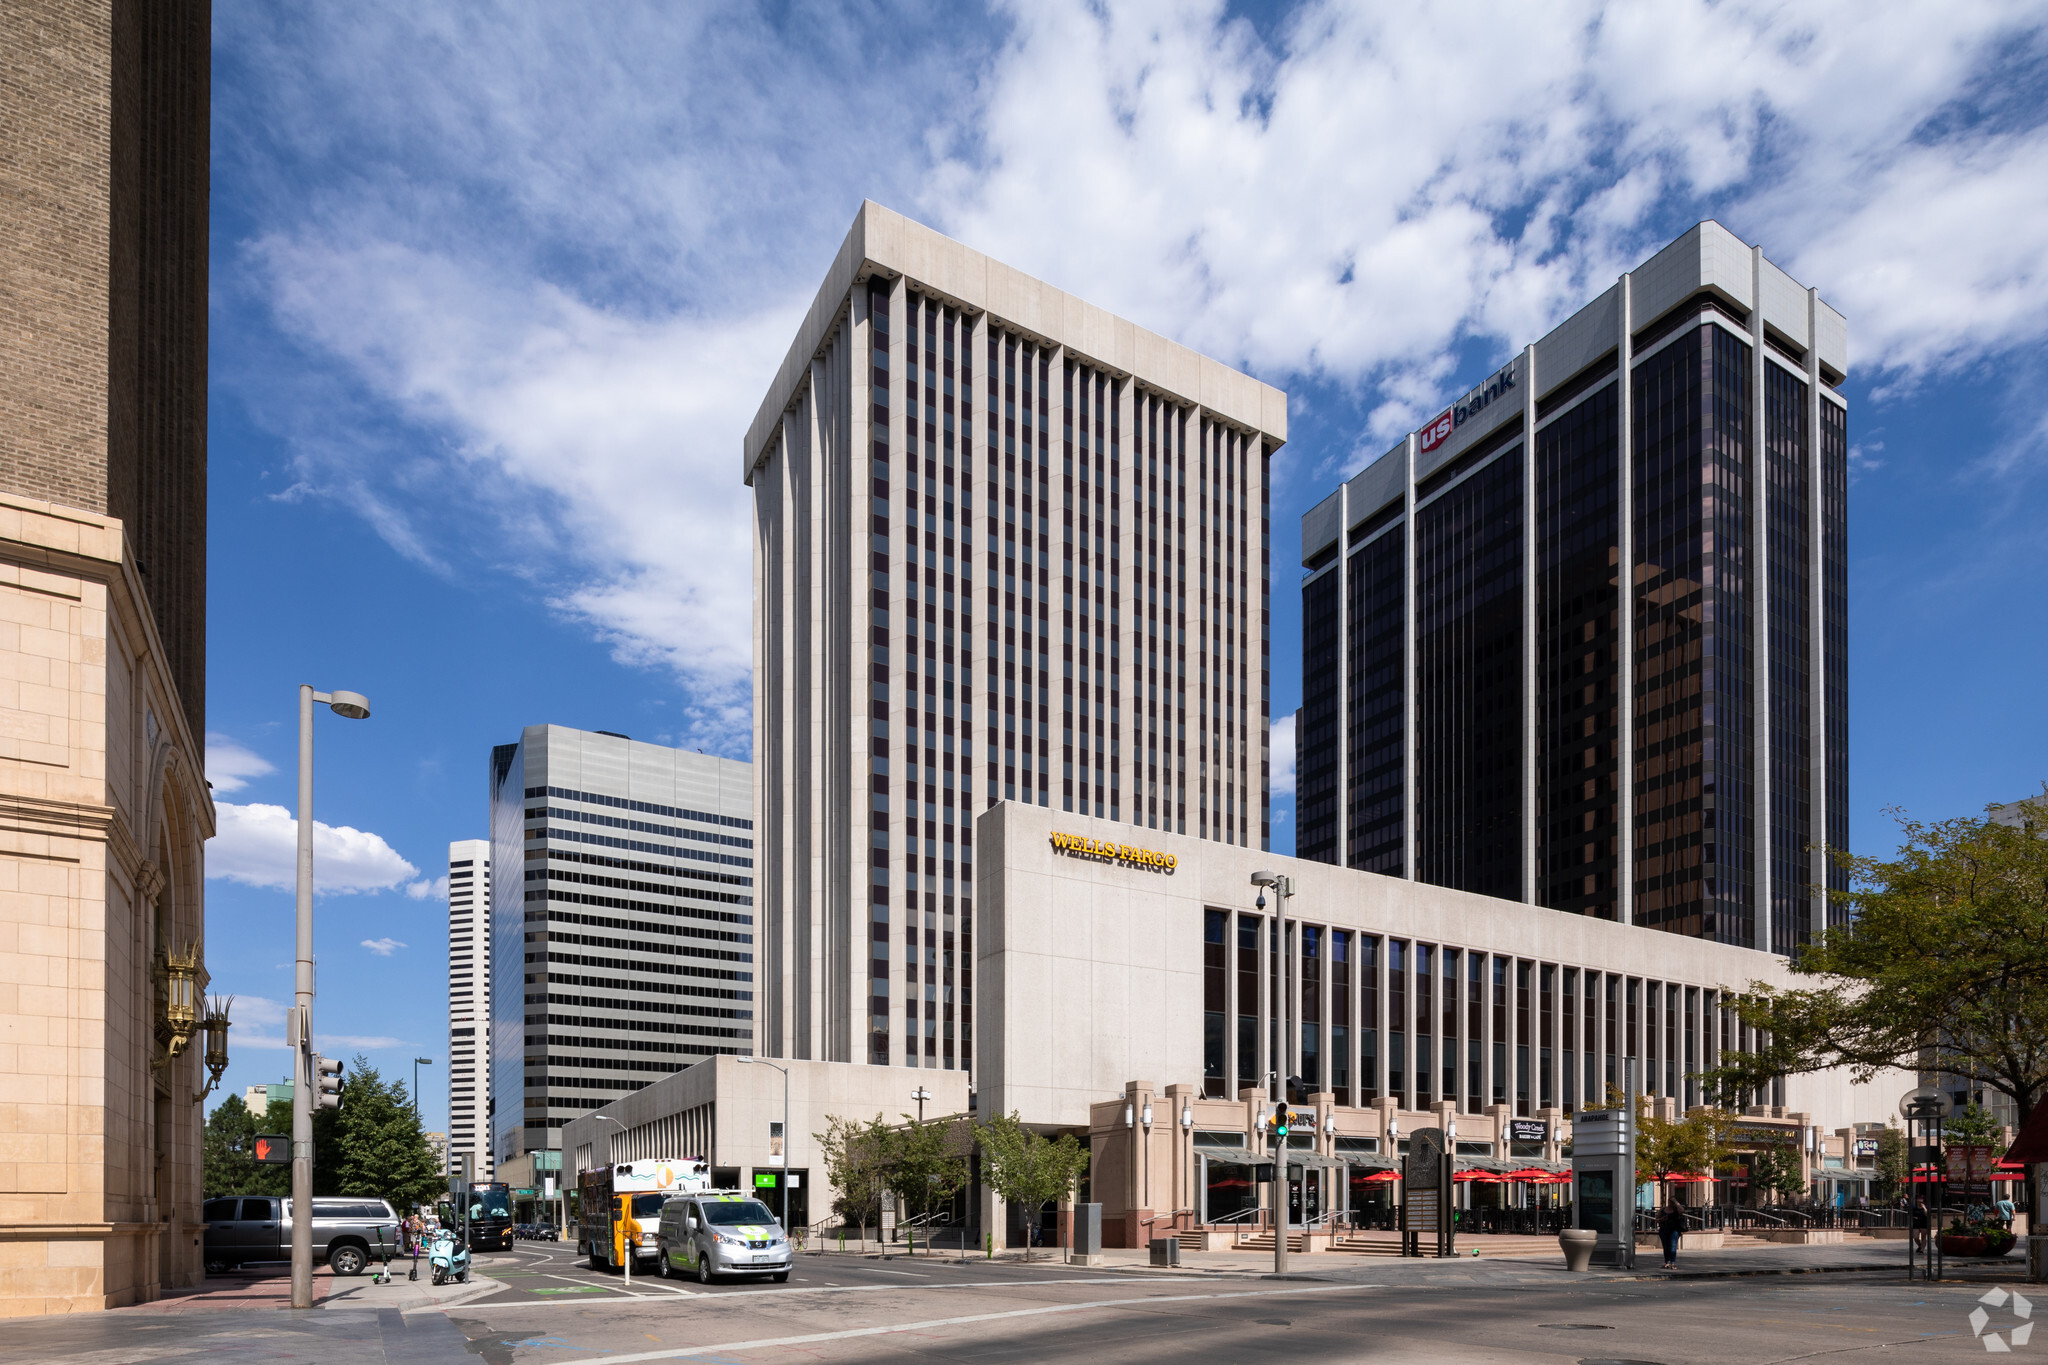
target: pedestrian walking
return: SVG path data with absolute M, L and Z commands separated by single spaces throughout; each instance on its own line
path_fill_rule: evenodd
M 1680 1241 L 1686 1227 L 1684 1207 L 1674 1200 L 1668 1200 L 1658 1221 L 1658 1229 L 1663 1251 L 1663 1270 L 1675 1270 Z
M 1911 1210 L 1912 1246 L 1916 1251 L 1925 1252 L 1928 1248 L 1930 1222 L 1928 1209 L 1923 1198 L 1916 1196 L 1913 1201 Z

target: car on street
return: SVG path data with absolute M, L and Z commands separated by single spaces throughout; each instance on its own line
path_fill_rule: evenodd
M 244 1264 L 290 1260 L 292 1233 L 292 1200 L 265 1196 L 223 1196 L 203 1202 L 204 1260 L 208 1273 L 219 1273 Z M 379 1198 L 353 1197 L 315 1197 L 312 1202 L 312 1247 L 315 1264 L 328 1263 L 337 1275 L 359 1275 L 373 1260 L 396 1255 L 400 1241 L 398 1217 L 388 1202 Z

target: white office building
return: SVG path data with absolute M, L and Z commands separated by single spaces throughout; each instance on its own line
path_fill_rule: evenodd
M 491 845 L 487 840 L 451 841 L 448 857 L 449 901 L 448 950 L 449 957 L 448 1154 L 469 1154 L 473 1179 L 487 1179 L 493 1167 L 488 1118 L 489 1094 Z
M 755 748 L 762 865 L 762 1052 L 770 1056 L 965 1070 L 973 1067 L 974 815 L 1002 800 L 1241 847 L 1264 848 L 1269 833 L 1267 459 L 1287 439 L 1285 394 L 870 202 L 863 204 L 745 438 L 743 476 L 756 495 Z
M 753 1051 L 753 826 L 750 764 L 614 735 L 541 724 L 525 728 L 518 743 L 498 746 L 492 755 L 490 856 L 498 872 L 492 923 L 491 1132 L 500 1168 L 529 1151 L 557 1148 L 566 1122 L 707 1057 Z

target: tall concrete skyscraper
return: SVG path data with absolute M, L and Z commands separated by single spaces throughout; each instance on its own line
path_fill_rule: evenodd
M 712 1055 L 753 1051 L 755 858 L 749 764 L 602 733 L 545 725 L 526 727 L 518 743 L 496 747 L 491 760 L 490 1129 L 498 1166 L 527 1151 L 556 1147 L 567 1120 Z
M 206 986 L 203 851 L 216 817 L 204 777 L 207 446 L 206 442 L 210 7 L 203 0 L 142 4 L 86 0 L 13 0 L 0 10 L 0 688 L 0 793 L 8 827 L 0 857 L 0 1198 L 5 1200 L 0 1315 L 65 1313 L 131 1304 L 201 1281 L 203 1044 L 194 1033 Z
M 1286 439 L 1286 395 L 872 203 L 863 204 L 745 438 L 743 476 L 755 493 L 755 755 L 762 866 L 762 1053 L 773 1056 L 965 1069 L 973 1065 L 974 814 L 1006 800 L 1248 847 L 1268 840 L 1268 458 Z
M 489 1120 L 490 949 L 491 845 L 488 840 L 451 841 L 448 856 L 449 904 L 448 951 L 449 958 L 448 1153 L 470 1155 L 472 1175 L 482 1179 L 494 1169 Z
M 1842 882 L 1822 850 L 1847 846 L 1846 323 L 1840 314 L 1718 223 L 1699 223 L 1311 509 L 1302 521 L 1304 696 L 1297 732 L 1300 856 L 1785 954 L 1830 922 L 1824 888 Z

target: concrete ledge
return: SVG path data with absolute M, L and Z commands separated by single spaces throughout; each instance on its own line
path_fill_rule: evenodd
M 1845 1233 L 1842 1229 L 1790 1228 L 1774 1228 L 1753 1234 L 1764 1240 L 1776 1243 L 1807 1245 L 1840 1244 L 1845 1241 Z

